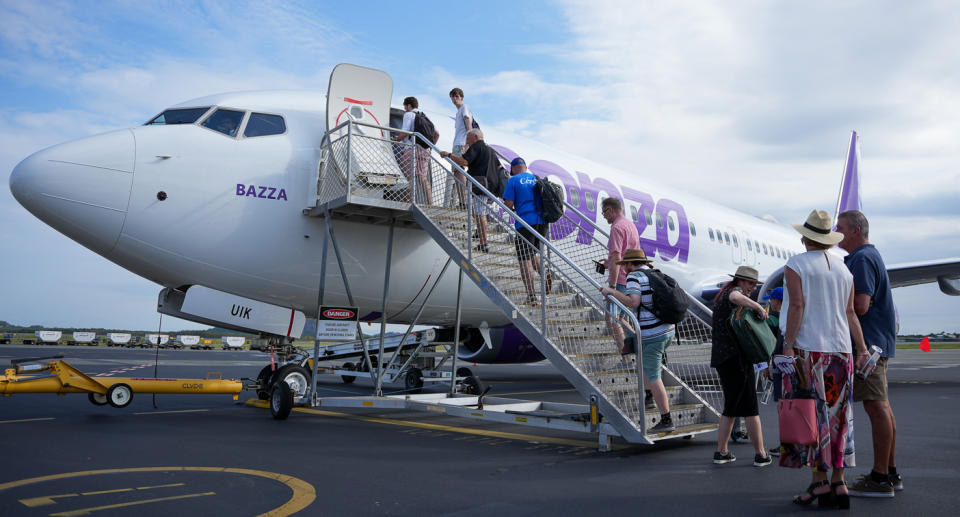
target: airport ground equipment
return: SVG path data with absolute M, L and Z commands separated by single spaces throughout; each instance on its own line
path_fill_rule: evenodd
M 242 348 L 246 341 L 246 338 L 242 336 L 222 336 L 221 341 L 223 346 L 223 350 L 238 350 Z
M 228 394 L 236 401 L 244 387 L 241 381 L 224 379 L 218 374 L 210 374 L 204 379 L 129 378 L 111 377 L 90 377 L 62 360 L 63 355 L 39 358 L 28 358 L 13 360 L 0 379 L 0 394 L 7 396 L 19 393 L 51 393 L 61 395 L 72 393 L 87 393 L 89 401 L 95 405 L 109 405 L 119 408 L 127 406 L 135 393 L 152 394 Z
M 62 331 L 57 331 L 41 330 L 35 332 L 35 336 L 38 344 L 49 345 L 58 345 L 62 335 Z
M 378 357 L 385 357 L 387 362 L 383 383 L 403 385 L 397 391 L 404 393 L 419 393 L 425 384 L 451 381 L 451 370 L 444 367 L 454 354 L 452 343 L 435 342 L 436 331 L 429 329 L 408 334 L 398 333 L 389 334 L 384 337 L 383 352 L 395 355 L 395 357 L 379 356 L 380 339 L 376 338 L 331 344 L 320 348 L 317 374 L 337 375 L 347 384 L 354 382 L 358 376 L 369 376 L 373 379 L 380 361 Z M 314 353 L 301 351 L 290 356 L 274 368 L 270 365 L 265 366 L 258 376 L 258 396 L 265 401 L 269 396 L 269 387 L 282 380 L 288 384 L 295 399 L 301 399 L 309 393 L 312 383 Z M 468 381 L 466 391 L 478 394 L 479 378 Z M 463 381 L 472 375 L 469 369 L 461 368 L 459 381 Z M 366 346 L 368 360 L 364 356 L 364 346 Z M 335 365 L 323 364 L 334 361 L 339 363 Z
M 71 335 L 71 339 L 67 340 L 67 345 L 93 345 L 96 338 L 96 333 L 92 332 L 73 332 Z
M 605 428 L 600 441 L 617 435 L 632 443 L 651 443 L 659 439 L 693 435 L 716 430 L 718 383 L 709 363 L 710 335 L 708 323 L 692 312 L 678 327 L 678 343 L 668 350 L 670 365 L 663 370 L 664 383 L 679 394 L 674 397 L 681 411 L 673 413 L 677 431 L 661 436 L 648 435 L 645 430 L 659 418 L 657 411 L 645 407 L 641 358 L 633 365 L 622 364 L 618 345 L 610 333 L 613 324 L 625 329 L 639 329 L 635 312 L 600 296 L 601 279 L 593 274 L 593 260 L 606 258 L 606 236 L 593 222 L 570 205 L 563 219 L 551 224 L 546 239 L 528 227 L 542 247 L 535 255 L 543 266 L 533 280 L 536 295 L 530 296 L 520 274 L 513 242 L 520 237 L 512 222 L 518 217 L 497 198 L 454 163 L 437 158 L 440 150 L 431 146 L 427 184 L 433 184 L 433 199 L 428 202 L 420 188 L 412 188 L 407 178 L 417 177 L 417 161 L 400 159 L 412 150 L 383 136 L 403 131 L 351 120 L 331 127 L 321 143 L 321 162 L 318 169 L 316 202 L 304 210 L 305 215 L 326 218 L 321 277 L 325 279 L 328 240 L 333 244 L 348 298 L 352 298 L 332 228 L 337 220 L 356 220 L 389 226 L 384 277 L 384 300 L 388 292 L 394 228 L 398 225 L 423 229 L 448 255 L 459 270 L 461 286 L 463 275 L 475 283 L 526 337 L 595 408 Z M 474 230 L 477 218 L 486 218 L 488 225 L 488 250 L 480 250 Z M 374 396 L 382 397 L 383 368 L 378 368 Z M 328 399 L 318 400 L 314 392 L 305 403 L 329 406 Z M 271 406 L 284 406 L 289 390 L 285 386 L 280 401 L 271 400 Z M 458 187 L 468 195 L 467 203 L 460 203 L 457 194 Z M 447 398 L 458 399 L 453 381 Z M 381 337 L 386 325 L 385 310 L 381 312 Z M 317 298 L 322 306 L 324 291 L 322 283 Z M 459 332 L 459 288 L 456 328 Z M 466 181 L 454 176 L 458 171 Z

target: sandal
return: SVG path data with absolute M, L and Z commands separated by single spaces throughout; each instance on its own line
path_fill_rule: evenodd
M 831 492 L 827 492 L 822 494 L 815 494 L 814 492 L 817 488 L 829 486 L 829 480 L 824 480 L 819 482 L 814 482 L 809 485 L 804 493 L 794 497 L 792 503 L 799 505 L 810 505 L 814 500 L 818 500 L 818 505 L 824 506 L 829 505 Z M 811 496 L 807 498 L 802 497 L 805 495 Z
M 850 497 L 849 493 L 841 494 L 837 494 L 837 488 L 841 486 L 846 486 L 844 481 L 840 481 L 838 482 L 832 482 L 831 485 L 832 505 L 837 508 L 842 509 L 850 509 Z

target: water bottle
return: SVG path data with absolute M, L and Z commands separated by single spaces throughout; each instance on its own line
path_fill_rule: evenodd
M 866 379 L 872 372 L 875 368 L 882 352 L 881 348 L 875 345 L 870 347 L 870 354 L 867 361 L 854 373 L 861 379 Z
M 763 380 L 762 386 L 762 390 L 760 398 L 760 402 L 765 405 L 769 403 L 772 397 L 773 392 L 774 384 L 772 380 L 768 378 Z

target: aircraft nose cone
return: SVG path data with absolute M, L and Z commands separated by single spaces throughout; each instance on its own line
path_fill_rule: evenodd
M 77 242 L 102 255 L 108 254 L 116 244 L 126 212 L 133 178 L 135 155 L 135 140 L 131 130 L 122 130 L 81 139 L 54 146 L 35 153 L 18 164 L 11 174 L 9 182 L 11 191 L 16 200 L 36 217 Z

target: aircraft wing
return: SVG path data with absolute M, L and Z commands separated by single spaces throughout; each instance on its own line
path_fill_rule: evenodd
M 934 282 L 939 282 L 940 290 L 949 295 L 960 296 L 960 257 L 949 258 L 892 265 L 887 268 L 891 288 L 915 285 Z

